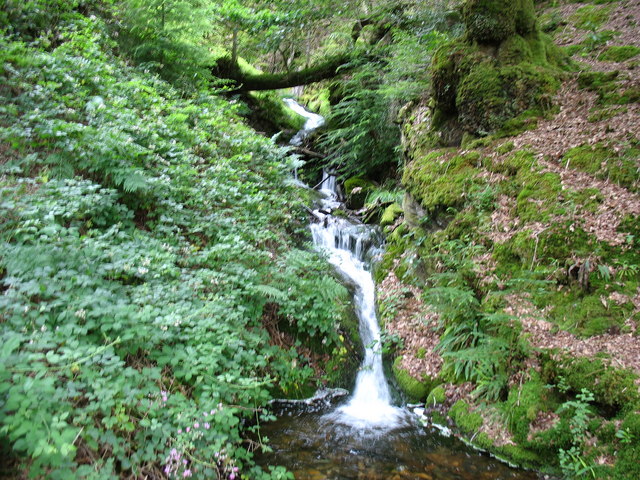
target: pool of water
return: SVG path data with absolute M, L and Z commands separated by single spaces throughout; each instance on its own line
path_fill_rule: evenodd
M 273 452 L 259 454 L 256 459 L 258 464 L 264 467 L 271 465 L 283 465 L 294 474 L 297 480 L 338 480 L 357 479 L 380 480 L 418 479 L 437 480 L 496 480 L 500 479 L 533 480 L 539 477 L 535 473 L 511 468 L 507 465 L 467 446 L 455 437 L 445 437 L 438 430 L 424 427 L 407 411 L 404 421 L 394 428 L 359 428 L 335 422 L 333 415 L 314 413 L 280 417 L 276 421 L 262 426 L 261 435 L 268 438 Z

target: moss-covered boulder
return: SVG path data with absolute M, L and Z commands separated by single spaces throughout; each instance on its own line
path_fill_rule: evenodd
M 528 110 L 536 110 L 538 115 L 550 108 L 552 96 L 560 84 L 558 79 L 563 68 L 567 66 L 567 57 L 555 46 L 550 37 L 538 30 L 533 0 L 466 0 L 463 11 L 463 19 L 467 29 L 466 35 L 440 47 L 433 57 L 431 72 L 434 107 L 430 120 L 431 124 L 433 146 L 450 146 L 455 139 L 459 144 L 465 134 L 477 137 L 489 134 L 498 130 L 510 119 Z
M 344 182 L 344 189 L 347 196 L 346 203 L 347 207 L 353 210 L 359 209 L 363 207 L 369 192 L 374 188 L 374 184 L 369 180 L 359 177 L 351 177 Z
M 535 29 L 536 19 L 533 0 L 467 0 L 463 9 L 463 17 L 467 30 L 468 37 L 473 40 L 486 43 L 499 43 L 517 33 L 524 34 L 529 33 Z
M 384 226 L 388 226 L 393 224 L 403 213 L 402 206 L 397 203 L 393 203 L 384 209 L 380 221 L 380 225 L 384 227 Z
M 404 357 L 399 356 L 394 361 L 392 369 L 398 385 L 409 401 L 419 402 L 424 400 L 428 394 L 438 382 L 437 379 L 434 379 L 427 375 L 423 375 L 420 379 L 414 377 L 402 367 L 402 358 Z

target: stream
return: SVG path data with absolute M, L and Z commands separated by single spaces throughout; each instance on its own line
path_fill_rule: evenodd
M 261 435 L 268 438 L 273 452 L 256 454 L 256 462 L 263 466 L 282 465 L 292 472 L 297 480 L 389 479 L 476 480 L 502 479 L 533 480 L 539 477 L 535 473 L 514 469 L 467 446 L 455 437 L 443 434 L 438 428 L 424 426 L 409 408 L 394 404 L 389 384 L 385 376 L 380 349 L 380 329 L 376 315 L 374 282 L 369 267 L 372 258 L 381 252 L 379 236 L 374 228 L 344 218 L 332 216 L 330 212 L 343 207 L 335 177 L 324 172 L 320 190 L 322 198 L 313 213 L 318 221 L 310 226 L 315 247 L 325 252 L 328 260 L 345 280 L 356 287 L 353 300 L 365 353 L 351 395 L 334 407 L 318 412 L 283 410 L 277 420 L 262 426 Z M 298 105 L 307 117 L 318 123 L 319 116 L 308 112 Z M 305 132 L 295 137 L 302 141 L 309 132 L 305 124 Z

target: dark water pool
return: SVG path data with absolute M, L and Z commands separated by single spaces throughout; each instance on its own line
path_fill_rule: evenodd
M 338 480 L 357 479 L 380 480 L 420 479 L 433 480 L 532 480 L 540 478 L 535 473 L 514 469 L 491 457 L 475 451 L 454 437 L 444 437 L 438 430 L 424 427 L 407 412 L 406 422 L 392 430 L 378 429 L 357 429 L 337 423 L 320 414 L 304 414 L 297 416 L 284 416 L 271 423 L 262 426 L 261 435 L 269 438 L 273 453 L 260 453 L 256 461 L 262 466 L 283 465 L 293 472 L 297 480 L 318 480 L 323 479 Z

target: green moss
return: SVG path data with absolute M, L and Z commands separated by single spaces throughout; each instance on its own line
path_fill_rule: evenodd
M 463 400 L 458 400 L 451 408 L 449 411 L 449 415 L 455 422 L 458 427 L 465 433 L 475 433 L 482 426 L 483 422 L 482 416 L 479 413 L 470 411 L 470 406 Z
M 421 380 L 413 377 L 405 370 L 401 368 L 402 357 L 398 356 L 394 362 L 392 368 L 394 375 L 399 386 L 409 400 L 418 402 L 424 400 L 437 381 L 426 375 L 424 375 Z
M 515 464 L 524 467 L 538 467 L 542 466 L 547 470 L 551 465 L 540 457 L 536 452 L 514 445 L 506 445 L 499 448 L 498 453 Z
M 600 143 L 593 145 L 585 144 L 571 149 L 566 153 L 563 159 L 566 165 L 589 173 L 603 179 L 607 179 L 633 191 L 638 191 L 639 183 L 637 171 L 638 159 L 640 155 L 640 148 L 636 145 L 623 145 L 615 150 L 610 146 Z
M 351 209 L 359 209 L 363 207 L 368 193 L 373 190 L 374 184 L 369 180 L 359 177 L 351 177 L 344 182 L 344 189 L 347 196 L 347 206 Z
M 595 91 L 601 90 L 603 88 L 609 88 L 607 89 L 616 88 L 610 85 L 620 76 L 618 70 L 610 72 L 583 72 L 578 75 L 577 81 L 579 87 Z
M 527 171 L 521 168 L 516 176 L 516 180 L 520 182 L 522 187 L 516 198 L 516 212 L 520 220 L 524 222 L 535 221 L 548 221 L 551 215 L 565 213 L 559 210 L 558 197 L 562 191 L 562 186 L 560 176 L 555 173 L 547 172 Z
M 416 358 L 419 359 L 424 359 L 426 356 L 427 351 L 426 348 L 422 347 L 420 347 L 417 351 L 415 355 Z
M 533 0 L 513 0 L 508 2 L 501 0 L 469 0 L 464 3 L 463 16 L 468 36 L 472 39 L 484 43 L 498 43 L 517 33 L 529 33 L 535 29 L 535 14 Z
M 578 85 L 583 88 L 596 92 L 599 98 L 599 103 L 605 105 L 623 105 L 640 102 L 640 88 L 634 86 L 621 90 L 617 81 L 619 74 L 618 70 L 612 72 L 584 72 L 579 74 L 578 79 Z
M 635 46 L 631 45 L 626 45 L 622 46 L 611 46 L 606 49 L 599 57 L 600 60 L 616 62 L 623 62 L 632 58 L 640 54 L 640 47 Z
M 489 450 L 493 447 L 494 443 L 492 439 L 484 432 L 481 432 L 480 434 L 475 437 L 473 443 L 477 446 L 482 449 Z
M 507 400 L 504 406 L 505 412 L 508 412 L 509 424 L 509 428 L 517 442 L 523 444 L 527 444 L 531 422 L 535 420 L 539 412 L 543 411 L 547 411 L 550 405 L 550 395 L 549 391 L 537 374 L 533 374 L 532 379 L 520 385 L 514 385 L 509 392 Z
M 475 177 L 478 154 L 474 153 L 452 157 L 444 151 L 434 151 L 428 155 L 412 162 L 405 167 L 402 181 L 409 193 L 417 200 L 427 213 L 434 216 L 438 213 L 446 212 L 449 208 L 463 206 L 466 195 L 477 181 Z
M 383 226 L 392 225 L 396 220 L 398 218 L 403 214 L 402 206 L 396 203 L 394 203 L 385 208 L 380 220 L 380 225 Z
M 610 7 L 600 7 L 592 5 L 585 5 L 587 6 L 580 7 L 570 18 L 577 28 L 591 30 L 595 30 L 608 20 L 611 9 Z
M 618 115 L 626 113 L 629 110 L 625 107 L 606 107 L 604 108 L 597 108 L 588 116 L 588 121 L 594 123 L 602 121 L 608 120 Z
M 633 411 L 628 413 L 625 417 L 621 426 L 621 429 L 626 431 L 636 439 L 640 441 L 640 413 L 636 411 Z
M 515 146 L 513 142 L 509 141 L 502 144 L 497 147 L 496 150 L 497 153 L 502 155 L 510 152 L 514 150 Z
M 623 446 L 617 453 L 617 460 L 615 464 L 612 479 L 615 480 L 627 480 L 640 478 L 640 463 L 638 460 L 640 457 L 640 446 L 637 441 L 636 442 Z
M 277 130 L 290 130 L 295 131 L 299 130 L 304 126 L 306 119 L 291 109 L 283 102 L 281 97 L 274 92 L 254 92 L 250 94 L 259 109 L 258 116 L 265 121 L 273 124 Z
M 426 400 L 426 405 L 434 405 L 444 403 L 446 399 L 445 389 L 441 386 L 438 386 L 431 390 Z
M 559 378 L 563 379 L 564 383 L 570 387 L 573 392 L 578 392 L 585 388 L 594 394 L 596 402 L 602 406 L 609 408 L 613 415 L 620 410 L 626 410 L 633 409 L 640 401 L 640 396 L 635 381 L 639 376 L 630 370 L 614 368 L 608 365 L 602 360 L 598 358 L 583 358 L 568 357 L 557 360 L 550 359 L 545 368 L 545 376 L 549 383 L 557 383 Z
M 492 61 L 486 61 L 476 65 L 459 83 L 456 98 L 456 107 L 459 114 L 459 118 L 465 130 L 482 135 L 494 130 L 503 124 L 512 112 L 506 108 L 509 100 L 500 75 L 500 71 Z

